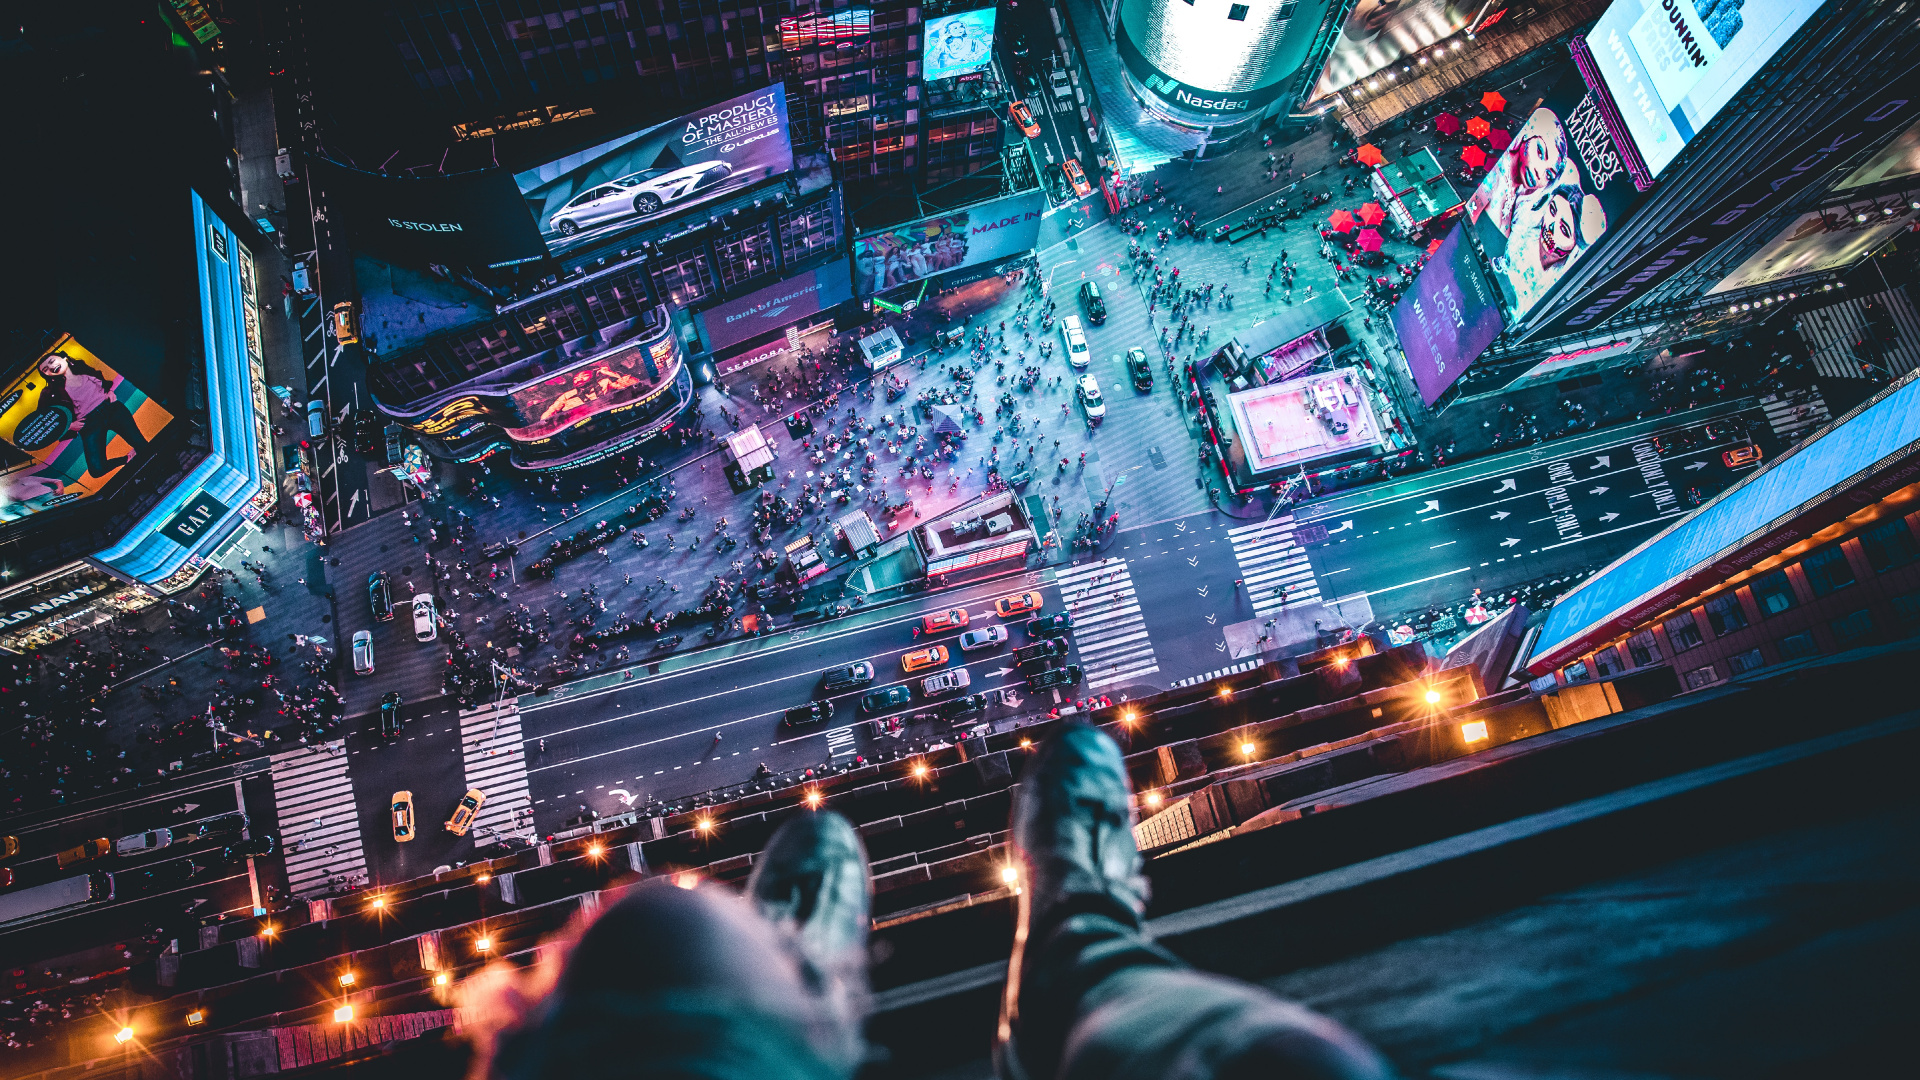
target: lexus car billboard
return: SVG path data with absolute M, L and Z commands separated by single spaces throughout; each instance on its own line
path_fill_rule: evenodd
M 1712 289 L 1709 294 L 1719 294 L 1824 271 L 1846 268 L 1901 232 L 1913 226 L 1917 215 L 1903 198 L 1884 204 L 1895 212 L 1888 214 L 1875 207 L 1870 212 L 1856 213 L 1853 208 L 1845 207 L 1807 213 L 1761 248 Z
M 1568 270 L 1637 205 L 1641 195 L 1625 167 L 1623 155 L 1605 123 L 1596 98 L 1576 72 L 1567 71 L 1542 99 L 1466 204 L 1475 234 L 1491 261 L 1494 279 L 1514 320 L 1518 320 L 1538 304 Z
M 1465 228 L 1454 227 L 1392 311 L 1392 322 L 1424 402 L 1431 407 L 1502 331 L 1504 324 L 1497 303 L 1476 256 L 1465 240 Z
M 148 443 L 173 421 L 173 415 L 66 334 L 0 389 L 0 495 L 0 520 L 10 521 L 99 493 L 128 461 L 148 452 Z
M 997 12 L 994 6 L 927 20 L 926 26 L 922 76 L 928 82 L 981 70 L 991 63 Z
M 1601 78 L 1614 100 L 1650 177 L 1658 175 L 1822 4 L 1823 0 L 1614 0 L 1586 39 Z
M 932 276 L 1009 257 L 1034 248 L 1047 198 L 1043 191 L 1035 190 L 855 238 L 853 246 L 856 290 L 863 296 L 872 296 Z
M 513 176 L 549 251 L 557 255 L 589 242 L 615 239 L 633 229 L 793 169 L 784 86 L 778 83 L 659 125 L 631 133 Z
M 813 270 L 807 271 L 699 313 L 710 350 L 717 351 L 761 335 L 790 326 L 798 320 L 835 306 L 852 297 L 848 267 L 844 259 L 837 259 Z
M 453 175 L 418 178 L 370 173 L 322 159 L 311 161 L 313 177 L 322 190 L 343 205 L 354 241 L 369 250 L 406 263 L 499 266 L 545 257 L 546 252 L 508 173 L 493 169 Z

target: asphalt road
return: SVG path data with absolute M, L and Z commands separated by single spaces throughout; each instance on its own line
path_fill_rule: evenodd
M 1457 601 L 1478 588 L 1489 590 L 1612 561 L 1695 507 L 1688 492 L 1709 496 L 1741 475 L 1723 462 L 1722 454 L 1736 443 L 1701 439 L 1695 449 L 1680 449 L 1674 436 L 1701 435 L 1699 426 L 1662 429 L 1655 424 L 1629 438 L 1602 431 L 1589 438 L 1534 447 L 1427 474 L 1414 480 L 1311 504 L 1299 514 L 1297 524 L 1324 527 L 1324 538 L 1306 532 L 1302 538 L 1320 590 L 1331 599 L 1365 597 L 1374 611 L 1383 614 Z

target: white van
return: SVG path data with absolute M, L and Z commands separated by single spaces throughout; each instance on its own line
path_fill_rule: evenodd
M 123 837 L 115 841 L 114 850 L 115 855 L 124 856 L 159 850 L 168 846 L 173 842 L 173 834 L 169 828 L 159 828 L 152 830 Z
M 1090 361 L 1090 352 L 1080 319 L 1077 315 L 1067 315 L 1061 319 L 1061 329 L 1065 344 L 1066 358 L 1074 368 L 1086 368 Z

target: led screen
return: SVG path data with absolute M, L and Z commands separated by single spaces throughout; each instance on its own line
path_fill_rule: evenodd
M 173 421 L 173 415 L 68 335 L 64 336 L 13 377 L 0 392 L 0 440 L 5 472 L 0 472 L 0 520 L 11 521 L 99 493 L 125 464 L 148 451 L 149 442 Z
M 1174 111 L 1177 123 L 1200 124 L 1246 116 L 1279 96 L 1305 63 L 1329 5 L 1328 0 L 1194 0 L 1177 4 L 1158 0 L 1121 0 L 1114 44 L 1128 72 L 1157 101 Z
M 1821 5 L 1821 0 L 1616 0 L 1600 18 L 1587 38 L 1593 59 L 1651 176 L 1657 176 Z
M 991 7 L 932 19 L 926 23 L 923 69 L 924 79 L 928 81 L 943 79 L 983 69 L 991 62 L 997 12 L 996 8 Z
M 401 263 L 499 266 L 542 258 L 547 254 L 509 174 L 496 169 L 441 176 L 390 176 L 367 172 L 323 159 L 309 159 L 311 176 L 325 194 L 343 209 L 355 243 Z
M 1567 72 L 1543 98 L 1467 203 L 1475 234 L 1491 261 L 1494 280 L 1514 320 L 1519 320 L 1545 297 L 1572 266 L 1631 211 L 1640 197 L 1592 93 L 1575 72 Z
M 667 336 L 621 348 L 515 391 L 511 399 L 526 426 L 506 430 L 514 440 L 529 442 L 547 438 L 588 418 L 645 401 L 671 385 L 678 368 L 675 338 Z
M 838 305 L 852 296 L 847 263 L 842 258 L 702 312 L 700 318 L 711 350 L 716 351 L 791 325 L 800 319 Z
M 1483 0 L 1357 0 L 1329 52 L 1327 61 L 1313 95 L 1315 99 L 1330 95 L 1391 65 L 1398 59 L 1412 55 L 1464 29 L 1483 8 Z
M 856 41 L 869 35 L 871 31 L 871 9 L 854 9 L 834 13 L 781 18 L 778 24 L 784 49 L 793 50 L 814 45 Z
M 855 284 L 860 295 L 871 296 L 945 272 L 986 263 L 1031 250 L 1036 243 L 1045 203 L 1044 193 L 1036 190 L 860 237 L 854 241 Z
M 1835 186 L 1836 191 L 1849 190 L 1902 180 L 1920 174 L 1920 122 L 1909 126 L 1862 165 Z
M 784 87 L 776 84 L 668 122 L 615 139 L 515 175 L 514 180 L 532 212 L 549 251 L 557 255 L 589 243 L 616 239 L 639 227 L 793 169 Z
M 1406 295 L 1395 305 L 1391 316 L 1395 330 L 1424 402 L 1430 406 L 1444 393 L 1501 332 L 1505 326 L 1494 296 L 1474 252 L 1464 239 L 1464 228 L 1454 228 L 1421 271 Z
M 1893 205 L 1897 212 L 1889 215 L 1876 209 L 1868 213 L 1864 222 L 1846 208 L 1805 214 L 1738 267 L 1710 291 L 1710 295 L 1723 293 L 1814 273 L 1848 267 L 1915 222 L 1916 213 L 1903 201 Z

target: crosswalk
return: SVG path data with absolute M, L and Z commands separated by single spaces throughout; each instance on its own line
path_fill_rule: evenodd
M 1891 376 L 1900 376 L 1920 365 L 1920 316 L 1899 289 L 1861 297 L 1854 297 L 1802 314 L 1794 324 L 1809 348 L 1812 362 L 1817 373 L 1829 378 L 1865 378 L 1870 373 L 1861 366 L 1864 360 Z
M 1191 677 L 1173 682 L 1172 688 L 1181 688 L 1207 682 L 1228 675 L 1241 673 L 1259 666 L 1266 661 L 1260 658 L 1256 658 L 1233 665 L 1220 668 L 1202 675 Z
M 490 840 L 488 833 L 507 833 L 525 825 L 531 805 L 520 717 L 515 698 L 496 705 L 489 704 L 460 712 L 461 742 L 466 787 L 480 789 L 487 797 L 474 821 L 472 833 L 478 843 Z
M 1798 442 L 1814 430 L 1831 421 L 1831 414 L 1817 386 L 1765 396 L 1761 400 L 1765 414 L 1775 434 L 1790 445 Z
M 286 851 L 285 862 L 290 894 L 297 899 L 322 896 L 359 887 L 367 882 L 367 869 L 359 829 L 357 809 L 343 739 L 272 756 L 271 773 L 279 827 Z
M 1074 621 L 1073 638 L 1087 689 L 1132 681 L 1160 670 L 1125 558 L 1108 558 L 1064 569 L 1055 579 Z
M 1231 529 L 1227 532 L 1239 566 L 1239 576 L 1250 599 L 1256 616 L 1263 616 L 1288 606 L 1319 602 L 1320 591 L 1305 552 L 1293 539 L 1294 525 L 1291 515 L 1281 515 L 1257 524 Z

